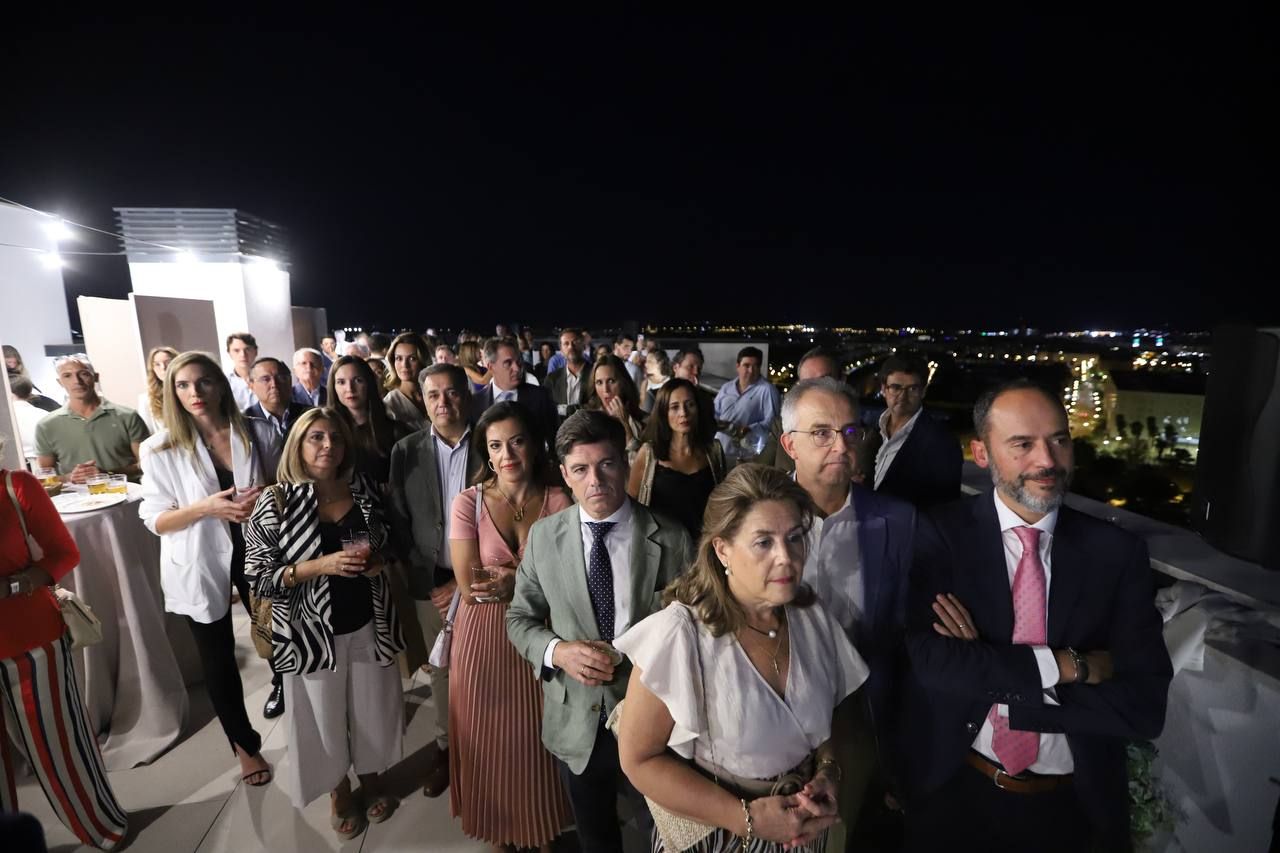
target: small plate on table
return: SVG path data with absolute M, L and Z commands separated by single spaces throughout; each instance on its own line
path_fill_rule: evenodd
M 69 514 L 87 512 L 107 508 L 128 501 L 128 495 L 119 493 L 91 494 L 74 491 L 61 493 L 51 498 L 56 509 L 62 514 Z

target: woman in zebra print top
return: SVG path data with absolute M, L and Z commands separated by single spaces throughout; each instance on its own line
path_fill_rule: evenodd
M 251 579 L 259 596 L 272 598 L 273 665 L 284 676 L 290 752 L 289 790 L 299 809 L 329 790 L 332 803 L 331 824 L 341 839 L 349 839 L 363 831 L 366 819 L 378 823 L 390 816 L 396 802 L 381 791 L 379 776 L 402 757 L 403 703 L 396 656 L 404 647 L 397 616 L 383 572 L 387 538 L 377 486 L 364 475 L 354 472 L 353 439 L 344 419 L 330 408 L 308 410 L 292 428 L 280 462 L 278 486 L 262 495 L 246 528 L 246 576 Z M 348 772 L 353 768 L 361 781 L 362 807 L 353 796 Z

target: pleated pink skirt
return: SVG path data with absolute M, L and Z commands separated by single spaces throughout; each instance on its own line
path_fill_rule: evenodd
M 508 638 L 505 623 L 506 604 L 468 605 L 461 603 L 456 620 L 450 661 L 449 736 L 451 814 L 461 818 L 464 834 L 491 844 L 535 847 L 552 842 L 572 821 L 571 812 L 555 763 L 541 743 L 542 690 L 528 663 L 516 653 Z

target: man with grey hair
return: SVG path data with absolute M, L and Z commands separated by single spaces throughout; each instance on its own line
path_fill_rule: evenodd
M 798 381 L 827 377 L 839 379 L 841 375 L 839 358 L 833 353 L 822 347 L 815 347 L 803 354 L 796 367 Z M 783 429 L 780 414 L 773 421 L 764 447 L 756 461 L 762 464 L 769 465 L 787 473 L 794 472 L 794 462 L 786 452 L 779 452 Z M 861 468 L 860 460 L 855 457 L 855 475 Z M 851 448 L 851 452 L 859 453 L 864 449 L 860 446 L 855 450 Z
M 909 587 L 906 642 L 912 674 L 905 684 L 902 749 L 912 812 L 908 850 L 947 849 L 958 838 L 982 837 L 990 849 L 1128 849 L 1130 845 L 1125 742 L 1156 739 L 1163 727 L 1171 667 L 1154 601 L 1146 542 L 1116 526 L 1062 505 L 1073 468 L 1073 445 L 1063 404 L 1049 392 L 1022 378 L 983 394 L 974 409 L 974 461 L 991 472 L 993 491 L 936 507 L 921 517 Z
M 849 385 L 831 377 L 804 379 L 789 391 L 782 404 L 782 449 L 794 461 L 796 482 L 808 492 L 816 507 L 803 576 L 827 611 L 835 617 L 873 671 L 865 686 L 839 707 L 836 717 L 843 775 L 838 801 L 845 832 L 856 832 L 860 814 L 869 822 L 883 818 L 886 793 L 896 792 L 895 727 L 907 576 L 911 562 L 916 511 L 906 502 L 880 495 L 854 481 L 854 448 L 864 435 L 857 416 L 857 398 Z M 842 840 L 833 849 L 844 849 Z
M 293 356 L 293 374 L 295 378 L 292 388 L 292 401 L 311 407 L 322 407 L 326 405 L 327 397 L 327 390 L 324 383 L 325 371 L 322 352 L 310 347 L 298 349 Z
M 35 446 L 39 467 L 54 467 L 64 481 L 80 484 L 101 473 L 125 474 L 135 481 L 140 480 L 139 445 L 151 435 L 140 415 L 134 410 L 110 402 L 97 395 L 99 377 L 86 354 L 78 354 L 56 358 L 54 365 L 58 383 L 67 394 L 68 403 L 48 414 L 37 426 Z

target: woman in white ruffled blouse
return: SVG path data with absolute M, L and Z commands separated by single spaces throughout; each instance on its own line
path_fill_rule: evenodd
M 780 471 L 757 464 L 741 465 L 711 492 L 695 564 L 666 591 L 667 607 L 637 624 L 614 643 L 635 665 L 618 728 L 620 761 L 629 779 L 648 800 L 655 819 L 653 851 L 822 850 L 828 828 L 836 821 L 836 796 L 840 773 L 830 738 L 834 708 L 866 680 L 868 668 L 834 620 L 815 601 L 802 576 L 813 509 L 807 493 Z

